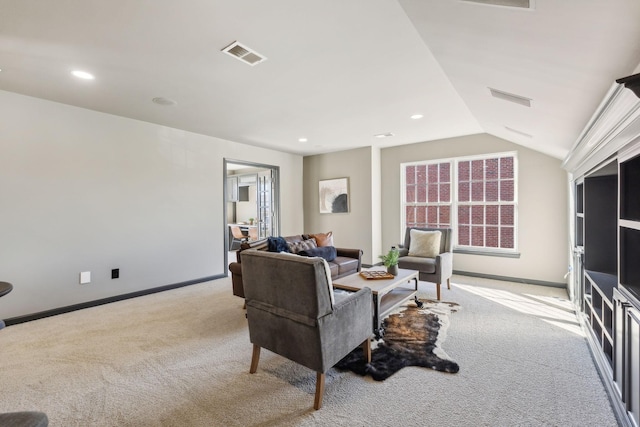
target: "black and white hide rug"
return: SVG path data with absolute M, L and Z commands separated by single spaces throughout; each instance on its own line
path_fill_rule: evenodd
M 366 364 L 361 346 L 357 348 L 334 366 L 341 370 L 350 370 L 362 376 L 369 375 L 375 380 L 381 381 L 386 379 L 401 369 L 408 366 L 418 366 L 455 374 L 460 370 L 458 364 L 450 359 L 440 346 L 446 335 L 446 330 L 449 324 L 449 316 L 460 308 L 457 304 L 448 302 L 441 302 L 423 299 L 423 308 L 417 308 L 415 302 L 409 302 L 384 320 L 384 333 L 381 339 L 372 343 L 372 363 Z

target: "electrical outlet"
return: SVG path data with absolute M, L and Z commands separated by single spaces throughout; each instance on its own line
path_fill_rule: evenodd
M 83 271 L 85 272 L 80 272 L 80 284 L 87 284 L 91 282 L 91 272 L 89 271 Z
M 119 269 L 112 269 L 111 272 L 111 279 L 115 279 L 119 278 Z

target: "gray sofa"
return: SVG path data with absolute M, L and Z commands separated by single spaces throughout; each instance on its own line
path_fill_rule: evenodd
M 362 250 L 358 249 L 336 248 L 337 255 L 335 259 L 329 262 L 329 266 L 331 270 L 331 275 L 332 279 L 340 278 L 351 274 L 358 273 L 361 269 L 361 264 Z M 245 297 L 243 282 L 242 263 L 242 255 L 245 250 L 252 249 L 263 251 L 268 251 L 268 246 L 267 239 L 242 243 L 239 250 L 235 253 L 237 261 L 229 264 L 229 270 L 232 276 L 232 286 L 233 294 L 242 298 Z M 289 243 L 294 243 L 306 240 L 305 235 L 284 236 L 285 241 Z
M 431 282 L 436 284 L 436 289 L 437 299 L 441 300 L 441 293 L 440 288 L 443 281 L 447 281 L 447 288 L 450 289 L 450 280 L 453 271 L 452 232 L 452 228 L 429 228 L 407 227 L 405 235 L 404 243 L 399 246 L 400 257 L 397 265 L 401 268 L 419 271 L 419 280 Z M 439 250 L 437 255 L 433 257 L 415 256 L 409 256 L 409 250 L 411 247 L 411 238 L 410 233 L 411 229 L 423 231 L 438 231 L 441 233 Z
M 243 253 L 242 270 L 250 341 L 254 345 L 250 373 L 256 372 L 261 348 L 265 348 L 315 371 L 317 375 L 314 409 L 319 409 L 322 404 L 325 373 L 351 351 L 361 345 L 365 353 L 365 359 L 370 361 L 369 339 L 372 335 L 372 294 L 368 287 L 357 292 L 332 296 L 333 291 L 323 259 L 303 257 L 291 254 L 249 250 Z

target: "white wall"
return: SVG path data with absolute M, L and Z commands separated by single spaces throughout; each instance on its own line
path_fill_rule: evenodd
M 280 166 L 282 234 L 299 232 L 302 228 L 302 157 L 255 147 L 7 92 L 0 91 L 0 198 L 1 202 L 0 239 L 0 280 L 14 283 L 14 291 L 0 299 L 0 318 L 8 318 L 176 283 L 224 274 L 226 220 L 223 216 L 223 158 Z M 92 284 L 79 285 L 80 271 L 92 271 Z M 110 280 L 111 268 L 120 268 L 120 279 Z
M 404 233 L 400 225 L 400 164 L 406 162 L 512 151 L 518 151 L 518 181 L 518 238 L 520 258 L 516 259 L 480 255 L 454 254 L 454 270 L 557 283 L 566 283 L 564 276 L 568 268 L 568 245 L 566 237 L 568 233 L 568 210 L 567 173 L 560 167 L 562 161 L 487 134 L 481 134 L 456 138 L 382 149 L 382 238 L 383 248 L 402 241 Z

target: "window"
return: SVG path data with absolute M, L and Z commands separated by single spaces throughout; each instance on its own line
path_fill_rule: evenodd
M 512 252 L 516 251 L 517 183 L 517 159 L 515 153 L 502 153 L 491 155 L 421 162 L 402 165 L 404 194 L 403 206 L 404 212 L 404 226 L 427 227 L 451 227 L 454 231 L 454 241 L 457 249 L 463 249 Z
M 428 224 L 432 227 L 450 227 L 451 221 L 451 165 L 447 162 L 441 163 L 423 164 L 406 167 L 405 176 L 406 180 L 405 191 L 406 198 L 405 209 L 405 217 L 407 226 L 424 227 Z

